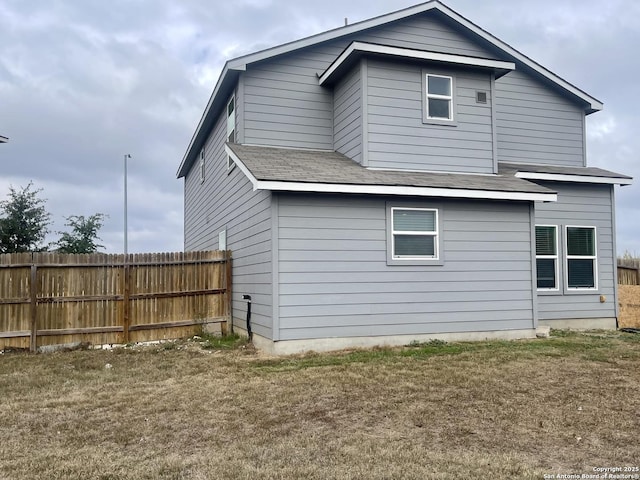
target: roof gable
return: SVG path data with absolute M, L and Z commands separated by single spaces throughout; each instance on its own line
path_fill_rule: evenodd
M 240 57 L 227 61 L 182 160 L 177 173 L 178 177 L 185 176 L 203 144 L 217 117 L 224 107 L 227 98 L 234 87 L 239 74 L 253 64 L 267 61 L 293 52 L 340 39 L 353 41 L 355 35 L 426 13 L 432 13 L 445 21 L 449 25 L 477 43 L 480 50 L 494 52 L 499 59 L 517 63 L 517 68 L 523 67 L 551 84 L 558 90 L 572 99 L 581 103 L 587 114 L 603 109 L 601 102 L 551 72 L 436 0 L 432 0 L 425 3 L 335 29 Z M 318 75 L 324 73 L 319 70 Z

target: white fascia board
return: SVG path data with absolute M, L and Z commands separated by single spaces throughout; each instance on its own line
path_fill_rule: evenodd
M 4 143 L 8 142 L 8 137 L 2 136 L 0 134 L 0 143 Z
M 564 174 L 540 173 L 530 172 L 516 172 L 515 177 L 530 180 L 542 180 L 568 182 L 583 183 L 609 184 L 626 185 L 631 185 L 634 181 L 628 178 L 612 177 L 605 177 Z
M 426 187 L 404 186 L 369 185 L 314 183 L 275 181 L 264 181 L 258 180 L 254 188 L 260 190 L 329 193 L 364 194 L 410 196 L 466 198 L 481 199 L 534 201 L 551 202 L 557 201 L 557 193 L 536 193 L 457 189 Z
M 335 71 L 355 52 L 372 53 L 413 59 L 435 61 L 458 65 L 490 68 L 504 70 L 515 70 L 516 66 L 513 62 L 504 61 L 459 55 L 410 49 L 360 42 L 353 42 L 349 46 L 332 64 L 319 78 L 319 84 L 321 85 L 328 80 Z

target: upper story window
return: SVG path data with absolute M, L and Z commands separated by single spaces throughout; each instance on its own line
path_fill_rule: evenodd
M 570 290 L 597 290 L 597 257 L 596 234 L 596 227 L 566 226 L 566 248 L 567 288 Z
M 426 118 L 429 120 L 438 120 L 453 121 L 453 77 L 449 76 L 429 74 L 427 72 L 426 77 Z
M 235 143 L 236 139 L 236 131 L 235 116 L 236 118 L 235 109 L 235 97 L 236 96 L 232 95 L 227 105 L 227 141 L 230 143 Z M 230 171 L 235 165 L 231 157 L 227 156 L 227 167 Z
M 205 148 L 203 147 L 200 152 L 200 184 L 204 183 L 205 179 Z

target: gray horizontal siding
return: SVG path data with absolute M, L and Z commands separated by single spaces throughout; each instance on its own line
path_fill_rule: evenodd
M 361 71 L 359 63 L 347 76 L 334 87 L 334 149 L 359 163 L 362 163 L 362 106 Z
M 237 167 L 227 174 L 227 161 L 223 146 L 226 138 L 226 117 L 221 116 L 205 144 L 206 168 L 205 182 L 201 185 L 199 160 L 195 162 L 185 179 L 185 250 L 205 250 L 218 248 L 218 232 L 227 229 L 227 247 L 233 253 L 233 315 L 236 323 L 244 327 L 246 304 L 241 298 L 243 293 L 252 295 L 253 306 L 252 315 L 255 332 L 270 339 L 272 330 L 272 268 L 271 253 L 271 197 L 269 192 L 254 192 L 250 183 Z M 239 126 L 243 109 L 238 107 L 236 121 L 239 135 L 241 130 Z M 237 99 L 241 100 L 242 92 L 240 87 Z
M 386 262 L 386 199 L 343 196 L 313 196 L 284 194 L 279 196 L 279 310 L 280 336 L 281 340 L 343 336 L 366 336 L 519 329 L 533 328 L 533 301 L 531 287 L 531 242 L 528 204 L 521 203 L 442 201 L 444 266 L 389 266 Z M 430 205 L 429 201 L 411 205 Z
M 412 49 L 427 50 L 439 52 L 482 57 L 493 57 L 492 53 L 450 26 L 448 22 L 440 15 L 430 12 L 418 15 L 361 33 L 358 37 L 360 41 Z
M 496 81 L 496 120 L 499 161 L 574 166 L 585 166 L 584 139 L 584 112 L 580 107 L 523 72 L 516 70 Z
M 493 142 L 491 126 L 491 105 L 490 100 L 485 104 L 475 104 L 475 91 L 484 90 L 490 96 L 491 85 L 489 75 L 480 73 L 447 71 L 439 69 L 427 69 L 433 73 L 452 74 L 455 78 L 454 102 L 457 106 L 454 126 L 445 126 L 423 123 L 423 69 L 415 65 L 368 60 L 368 78 L 367 76 L 368 165 L 372 167 L 443 171 L 457 171 L 481 173 L 493 173 Z
M 256 65 L 250 65 L 244 75 L 244 139 L 245 143 L 304 148 L 334 149 L 334 114 L 332 89 L 319 86 L 317 75 L 325 70 L 351 42 L 355 40 L 401 47 L 475 56 L 489 56 L 486 51 L 439 19 L 432 13 L 426 13 L 351 36 L 291 53 Z M 356 139 L 352 137 L 338 148 L 348 148 L 357 158 Z M 266 121 L 263 114 L 268 114 Z
M 613 224 L 610 185 L 603 185 L 543 183 L 558 192 L 558 202 L 535 204 L 536 224 L 558 225 L 560 234 L 559 249 L 560 259 L 560 282 L 563 289 L 565 282 L 565 268 L 564 225 L 588 226 L 595 226 L 597 234 L 598 262 L 598 291 L 594 293 L 538 294 L 538 311 L 540 319 L 609 318 L 617 316 L 614 294 L 616 281 L 614 266 L 615 259 Z M 600 303 L 600 295 L 605 295 L 608 300 L 604 303 Z

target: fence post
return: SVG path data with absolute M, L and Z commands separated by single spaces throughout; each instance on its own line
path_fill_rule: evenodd
M 130 321 L 130 267 L 128 257 L 125 259 L 124 272 L 124 288 L 123 303 L 124 301 L 123 310 L 123 329 L 124 343 L 129 343 L 130 339 L 129 327 Z
M 30 308 L 31 322 L 30 345 L 30 352 L 37 352 L 37 265 L 32 262 L 30 269 Z
M 227 332 L 233 335 L 233 322 L 232 299 L 232 259 L 231 250 L 227 250 L 225 253 L 225 296 L 227 323 Z

